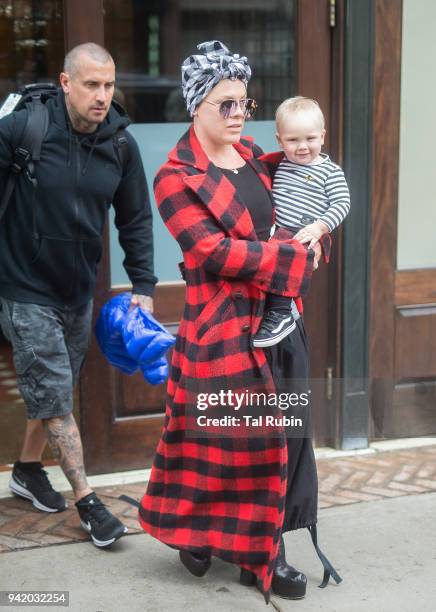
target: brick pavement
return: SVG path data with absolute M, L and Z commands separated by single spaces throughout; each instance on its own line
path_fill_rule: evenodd
M 382 452 L 366 455 L 362 455 L 331 459 L 318 459 L 319 483 L 319 506 L 322 508 L 365 501 L 374 501 L 386 498 L 432 492 L 436 491 L 436 445 L 412 449 Z
M 436 445 L 414 449 L 380 452 L 372 454 L 318 460 L 319 486 L 319 504 L 320 508 L 377 500 L 408 495 L 414 495 L 436 491 Z M 70 507 L 63 513 L 48 514 L 37 511 L 26 501 L 16 498 L 0 499 L 0 553 L 29 548 L 63 544 L 87 540 L 89 536 L 80 528 L 78 518 L 71 495 L 66 494 Z M 111 487 L 97 488 L 97 493 L 113 512 L 122 519 L 129 528 L 129 533 L 137 533 L 141 531 L 136 520 L 137 509 L 125 502 L 118 499 L 118 495 L 125 494 L 139 500 L 145 488 L 145 483 L 140 483 Z

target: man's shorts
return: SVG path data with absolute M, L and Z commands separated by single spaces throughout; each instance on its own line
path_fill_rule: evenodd
M 73 411 L 73 387 L 77 380 L 89 346 L 92 314 L 92 301 L 75 309 L 66 309 L 12 301 L 0 297 L 0 324 L 4 334 L 13 346 L 13 358 L 16 371 L 18 388 L 26 404 L 28 419 L 45 419 L 67 415 Z

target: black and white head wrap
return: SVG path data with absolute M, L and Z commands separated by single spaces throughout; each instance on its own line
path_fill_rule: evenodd
M 246 86 L 251 76 L 251 70 L 246 57 L 231 53 L 225 45 L 219 41 L 215 40 L 201 43 L 196 47 L 203 54 L 191 55 L 182 63 L 182 88 L 188 111 L 192 116 L 197 107 L 219 81 L 223 79 L 241 79 Z

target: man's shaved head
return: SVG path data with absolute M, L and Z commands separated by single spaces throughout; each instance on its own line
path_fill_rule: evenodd
M 65 56 L 64 70 L 60 75 L 60 83 L 65 96 L 65 103 L 72 125 L 77 132 L 90 133 L 96 130 L 98 125 L 104 121 L 110 108 L 115 84 L 115 65 L 111 56 L 106 49 L 94 43 L 85 43 L 75 47 Z
M 114 62 L 109 52 L 101 46 L 95 43 L 83 43 L 71 49 L 65 57 L 63 71 L 73 77 L 74 77 L 79 70 L 80 66 L 80 62 L 84 55 L 96 62 L 101 64 L 105 64 L 108 62 Z

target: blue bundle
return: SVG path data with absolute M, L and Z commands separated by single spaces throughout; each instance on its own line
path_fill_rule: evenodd
M 114 297 L 103 306 L 95 326 L 95 335 L 101 350 L 110 363 L 125 373 L 131 375 L 140 369 L 144 377 L 150 384 L 157 385 L 165 381 L 168 375 L 168 363 L 164 353 L 175 343 L 175 338 L 148 312 L 144 311 L 137 306 L 129 311 L 131 299 L 131 293 L 124 292 Z

